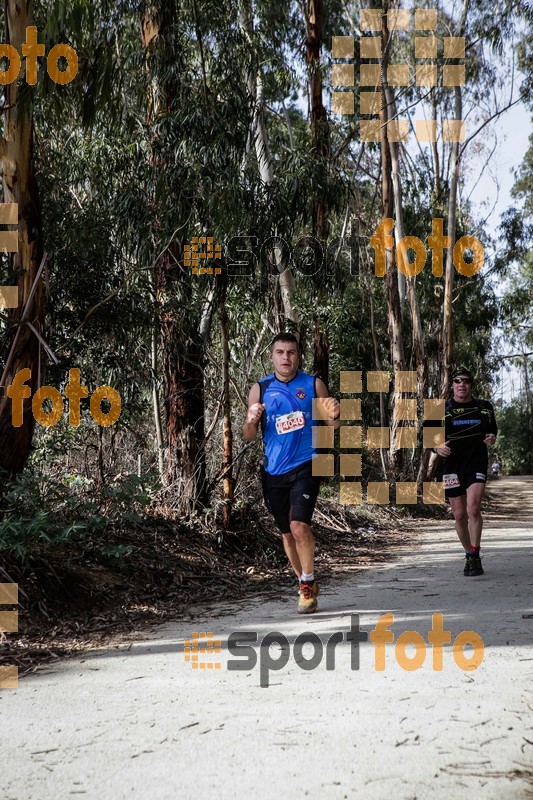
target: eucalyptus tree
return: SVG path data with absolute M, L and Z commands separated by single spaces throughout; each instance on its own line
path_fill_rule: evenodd
M 44 246 L 42 233 L 40 204 L 33 153 L 34 142 L 32 86 L 37 80 L 37 74 L 31 76 L 27 66 L 20 76 L 16 74 L 16 60 L 12 57 L 5 75 L 12 77 L 11 82 L 3 84 L 0 154 L 2 169 L 3 201 L 16 211 L 2 222 L 18 224 L 18 250 L 10 260 L 11 274 L 17 288 L 18 306 L 8 313 L 6 336 L 4 346 L 5 353 L 1 384 L 7 387 L 19 370 L 30 369 L 29 382 L 32 394 L 42 385 L 41 353 L 46 344 L 45 303 L 42 279 Z M 5 394 L 0 399 L 0 466 L 9 473 L 16 473 L 22 470 L 29 456 L 35 423 L 30 399 L 24 403 L 22 425 L 15 428 L 12 423 L 11 404 Z M 20 54 L 28 27 L 33 24 L 33 3 L 8 0 L 4 4 L 4 42 Z
M 254 187 L 242 183 L 240 173 L 251 110 L 238 67 L 246 46 L 238 26 L 235 9 L 209 3 L 86 2 L 78 0 L 71 6 L 49 2 L 43 26 L 46 37 L 66 37 L 79 53 L 80 71 L 67 100 L 45 85 L 40 117 L 42 182 L 45 189 L 46 222 L 53 248 L 52 292 L 54 301 L 55 345 L 64 362 L 75 354 L 94 372 L 103 368 L 122 385 L 128 410 L 145 407 L 151 384 L 162 381 L 167 453 L 166 478 L 177 507 L 188 511 L 206 499 L 204 421 L 204 360 L 221 281 L 196 274 L 184 261 L 184 248 L 194 237 L 211 236 L 219 242 L 254 217 Z

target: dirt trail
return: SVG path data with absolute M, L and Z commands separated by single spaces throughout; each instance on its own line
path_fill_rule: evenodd
M 0 690 L 2 732 L 1 797 L 5 800 L 63 798 L 78 794 L 91 798 L 191 798 L 292 797 L 389 799 L 533 798 L 533 478 L 502 478 L 489 486 L 495 502 L 486 516 L 482 551 L 485 576 L 465 579 L 462 573 L 464 557 L 449 522 L 416 522 L 420 543 L 404 545 L 393 563 L 369 568 L 322 587 L 319 613 L 302 619 L 295 614 L 296 595 L 198 610 L 195 615 L 163 626 L 134 643 L 100 651 L 48 667 L 22 681 L 17 690 Z M 375 670 L 378 649 L 372 641 L 348 641 L 346 637 L 358 614 L 361 632 L 369 634 L 386 611 L 395 615 L 389 629 L 395 640 L 383 646 L 385 670 Z M 213 632 L 221 642 L 220 654 L 199 653 L 199 662 L 221 665 L 193 670 L 183 651 L 193 632 Z M 433 668 L 438 656 L 427 641 L 435 613 L 441 613 L 452 640 L 442 651 L 442 671 Z M 473 631 L 483 641 L 482 661 L 476 670 L 464 670 L 460 633 Z M 226 648 L 231 632 L 255 632 L 258 640 L 238 657 Z M 404 669 L 415 655 L 415 644 L 407 645 L 403 657 L 401 634 L 409 631 L 423 660 L 417 670 Z M 286 637 L 267 651 L 262 638 L 275 630 Z M 254 669 L 242 670 L 245 655 L 258 661 Z M 316 635 L 306 644 L 294 642 L 301 633 Z M 316 659 L 316 668 L 306 671 L 304 660 Z M 465 647 L 464 659 L 473 656 L 472 646 Z M 334 633 L 339 643 L 325 645 Z

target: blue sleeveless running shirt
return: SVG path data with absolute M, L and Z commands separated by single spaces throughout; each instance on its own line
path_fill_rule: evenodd
M 269 474 L 278 475 L 286 473 L 311 460 L 316 452 L 312 446 L 312 401 L 315 397 L 315 377 L 299 371 L 290 382 L 279 381 L 273 373 L 258 381 L 260 388 L 260 402 L 266 405 L 261 421 L 265 455 L 263 467 Z

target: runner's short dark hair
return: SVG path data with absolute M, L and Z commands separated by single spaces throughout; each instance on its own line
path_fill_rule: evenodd
M 452 372 L 451 379 L 453 379 L 459 376 L 464 376 L 469 377 L 471 382 L 473 382 L 473 375 L 471 371 L 467 368 L 463 366 L 457 368 Z
M 289 342 L 296 344 L 297 350 L 300 350 L 299 342 L 296 336 L 289 332 L 279 332 L 272 340 L 270 346 L 270 352 L 278 341 Z

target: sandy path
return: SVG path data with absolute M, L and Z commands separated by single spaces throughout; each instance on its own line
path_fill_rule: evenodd
M 463 578 L 463 555 L 449 523 L 418 523 L 421 545 L 402 547 L 395 562 L 356 573 L 332 587 L 322 586 L 319 614 L 301 619 L 294 612 L 296 596 L 289 593 L 278 600 L 200 611 L 192 619 L 165 625 L 131 645 L 100 651 L 48 667 L 22 681 L 17 690 L 0 690 L 2 730 L 1 797 L 5 800 L 64 798 L 79 794 L 92 798 L 213 798 L 270 797 L 360 798 L 406 800 L 430 798 L 533 798 L 533 478 L 502 479 L 490 486 L 497 502 L 492 513 L 486 516 L 482 555 L 486 574 L 480 578 Z M 453 642 L 464 629 L 476 632 L 484 642 L 483 661 L 476 670 L 466 671 L 456 664 L 451 645 L 444 646 L 442 671 L 433 670 L 433 653 L 427 641 L 433 613 L 442 613 Z M 268 632 L 277 631 L 286 636 L 287 647 L 271 646 L 270 657 L 287 661 L 283 669 L 267 672 L 267 648 L 256 643 L 252 652 L 263 665 L 261 686 L 261 670 L 230 671 L 227 639 L 231 632 L 256 631 L 259 643 Z M 385 645 L 385 670 L 375 670 L 376 647 L 370 640 L 359 645 L 359 669 L 353 669 L 356 644 L 345 640 L 353 615 L 358 614 L 362 632 L 370 632 L 384 612 L 392 612 L 395 643 Z M 222 653 L 199 656 L 205 663 L 219 661 L 221 669 L 193 669 L 184 657 L 184 642 L 195 631 L 211 631 L 222 641 Z M 417 631 L 426 642 L 426 659 L 417 671 L 404 670 L 397 660 L 396 639 L 406 630 Z M 300 633 L 317 633 L 324 644 L 336 631 L 335 670 L 326 670 L 326 656 L 309 672 L 297 663 L 319 654 L 319 644 L 306 644 L 294 658 L 294 642 Z M 413 644 L 405 650 L 408 658 L 416 652 Z

